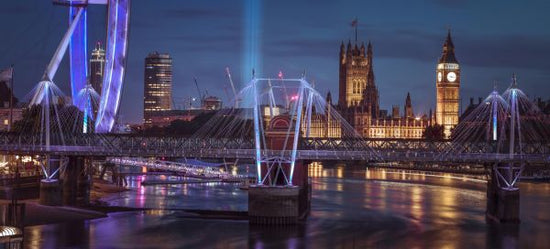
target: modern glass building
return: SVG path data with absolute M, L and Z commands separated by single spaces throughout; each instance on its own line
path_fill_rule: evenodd
M 152 123 L 151 117 L 154 116 L 159 112 L 170 110 L 172 109 L 172 59 L 169 54 L 165 53 L 161 54 L 157 52 L 152 52 L 145 59 L 144 82 L 144 126 L 151 126 Z

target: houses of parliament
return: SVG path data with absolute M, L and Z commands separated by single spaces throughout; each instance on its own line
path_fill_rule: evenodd
M 364 137 L 373 138 L 395 138 L 410 139 L 421 138 L 426 127 L 433 124 L 443 125 L 445 137 L 449 137 L 451 129 L 458 123 L 459 109 L 460 66 L 454 54 L 454 46 L 449 32 L 443 46 L 442 54 L 436 67 L 436 110 L 433 116 L 431 109 L 429 115 L 415 116 L 410 93 L 405 96 L 403 115 L 398 105 L 394 105 L 390 114 L 386 111 L 379 108 L 379 93 L 376 85 L 373 64 L 373 49 L 370 41 L 365 49 L 364 43 L 359 46 L 356 41 L 353 45 L 349 41 L 346 47 L 342 41 L 339 54 L 339 95 L 337 107 L 341 114 L 354 128 L 360 134 Z

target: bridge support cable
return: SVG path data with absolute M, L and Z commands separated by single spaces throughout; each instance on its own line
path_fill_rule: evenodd
M 295 122 L 295 126 L 294 124 L 295 129 L 293 138 L 292 153 L 290 160 L 290 175 L 288 183 L 288 185 L 292 185 L 292 183 L 294 171 L 296 160 L 296 155 L 298 148 L 298 140 L 300 136 L 300 131 L 302 119 L 302 113 L 304 108 L 302 108 L 304 96 L 304 84 L 308 83 L 303 80 L 300 81 L 301 85 L 299 89 L 298 97 L 297 112 Z M 306 109 L 312 108 L 310 106 L 306 106 Z M 309 100 L 308 103 L 310 103 Z
M 68 29 L 63 37 L 56 50 L 46 69 L 42 78 L 43 81 L 52 81 L 62 60 L 64 56 L 72 36 L 85 10 L 83 7 L 79 7 L 77 13 Z
M 335 154 L 345 159 L 349 153 L 357 156 L 350 159 L 372 161 L 381 160 L 379 153 L 370 147 L 369 143 L 358 134 L 326 99 L 317 92 L 304 78 L 290 79 L 253 78 L 237 95 L 236 99 L 249 100 L 240 102 L 238 109 L 234 107 L 220 110 L 190 138 L 202 141 L 218 141 L 206 145 L 202 151 L 213 151 L 220 150 L 229 153 L 248 150 L 253 152 L 258 184 L 277 185 L 293 185 L 297 163 L 303 156 L 310 158 L 323 158 L 330 154 Z

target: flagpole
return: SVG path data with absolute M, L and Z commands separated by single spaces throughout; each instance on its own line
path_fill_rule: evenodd
M 12 63 L 11 67 L 11 71 L 10 88 L 10 118 L 8 126 L 8 132 L 11 131 L 12 124 L 13 120 L 13 97 L 14 93 L 13 89 L 14 75 L 14 66 Z
M 357 28 L 358 24 L 356 24 L 355 27 L 355 43 L 357 43 Z
M 357 34 L 358 20 L 356 16 L 355 21 L 355 43 L 357 43 Z

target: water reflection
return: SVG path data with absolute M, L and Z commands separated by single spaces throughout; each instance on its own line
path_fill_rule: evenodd
M 130 179 L 131 191 L 113 195 L 106 199 L 110 204 L 156 208 L 151 211 L 112 214 L 107 218 L 72 224 L 64 224 L 30 227 L 25 229 L 25 245 L 30 248 L 88 247 L 93 248 L 314 248 L 546 248 L 550 239 L 546 234 L 550 229 L 550 200 L 550 184 L 521 183 L 521 224 L 517 226 L 487 224 L 485 220 L 485 183 L 467 176 L 423 174 L 418 172 L 368 168 L 361 166 L 328 165 L 319 163 L 308 168 L 313 184 L 311 215 L 306 223 L 291 227 L 261 227 L 249 226 L 248 221 L 192 219 L 190 214 L 180 211 L 158 210 L 177 208 L 227 210 L 245 211 L 247 207 L 247 192 L 239 189 L 239 185 L 223 183 L 177 185 L 141 185 L 142 180 L 161 180 L 158 176 L 135 176 Z M 168 175 L 165 180 L 178 179 Z

